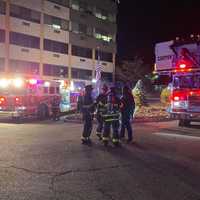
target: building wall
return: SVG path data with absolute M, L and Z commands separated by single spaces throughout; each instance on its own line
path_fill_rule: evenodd
M 64 79 L 69 79 L 89 81 L 95 77 L 95 67 L 100 63 L 104 72 L 113 73 L 115 66 L 116 42 L 116 36 L 117 28 L 115 20 L 117 12 L 116 4 L 110 0 L 106 0 L 102 5 L 102 0 L 88 0 L 86 5 L 75 5 L 73 0 L 63 0 L 64 4 L 57 4 L 55 0 L 6 0 L 0 1 L 1 5 L 0 16 L 0 30 L 5 31 L 5 35 L 0 34 L 0 51 L 1 65 L 4 63 L 4 72 L 0 71 L 0 76 L 4 76 L 4 73 L 12 73 L 16 63 L 17 73 L 26 75 L 27 71 L 23 72 L 24 68 L 20 68 L 21 61 L 25 63 L 30 62 L 31 67 L 33 62 L 39 64 L 39 74 L 42 78 L 63 79 L 63 67 L 67 68 L 67 77 Z M 58 75 L 59 65 L 61 70 L 61 76 Z M 102 57 L 95 54 L 102 51 Z M 2 57 L 6 61 L 2 62 Z M 43 65 L 47 65 L 45 70 Z M 48 70 L 48 64 L 50 67 Z

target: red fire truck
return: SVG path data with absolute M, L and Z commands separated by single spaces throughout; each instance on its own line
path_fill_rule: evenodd
M 19 119 L 24 118 L 30 116 L 36 116 L 41 119 L 46 118 L 51 115 L 51 106 L 52 102 L 55 98 L 61 102 L 60 107 L 61 111 L 66 111 L 70 109 L 70 94 L 69 90 L 65 86 L 65 82 L 57 80 L 58 81 L 52 80 L 40 80 L 33 78 L 22 78 L 17 77 L 13 78 L 0 78 L 0 115 L 9 116 L 15 119 Z
M 170 106 L 168 110 L 170 114 L 171 118 L 179 120 L 179 126 L 189 126 L 191 121 L 200 121 L 200 45 L 199 41 L 190 40 L 189 42 L 177 40 L 179 41 L 170 41 L 156 44 L 155 53 L 156 59 L 155 70 L 157 74 L 161 77 L 168 76 L 170 81 L 168 88 L 169 88 L 171 94 L 170 99 Z

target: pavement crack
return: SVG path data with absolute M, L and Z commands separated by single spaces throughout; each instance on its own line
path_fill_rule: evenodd
M 56 172 L 41 171 L 35 171 L 30 169 L 19 167 L 12 165 L 10 166 L 2 166 L 2 168 L 6 168 L 7 169 L 12 168 L 18 170 L 25 171 L 25 172 L 39 175 L 51 175 L 51 176 L 56 174 Z
M 123 165 L 116 165 L 105 167 L 97 168 L 81 169 L 69 170 L 58 173 L 54 175 L 51 179 L 51 188 L 50 188 L 53 192 L 55 196 L 55 200 L 56 198 L 56 196 L 57 192 L 55 188 L 55 183 L 57 178 L 63 176 L 74 173 L 79 173 L 96 172 L 105 170 L 114 169 L 125 168 L 133 166 L 130 164 L 125 164 Z M 113 197 L 109 195 L 109 197 L 106 193 L 106 196 L 110 198 L 110 200 L 114 200 L 114 198 L 111 198 Z

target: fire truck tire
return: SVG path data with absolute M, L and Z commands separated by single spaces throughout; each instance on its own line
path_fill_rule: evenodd
M 46 104 L 42 104 L 38 106 L 37 117 L 39 120 L 43 120 L 48 118 L 49 116 L 49 110 L 47 105 Z
M 179 126 L 183 127 L 187 127 L 190 126 L 190 120 L 182 119 L 180 119 L 179 122 Z

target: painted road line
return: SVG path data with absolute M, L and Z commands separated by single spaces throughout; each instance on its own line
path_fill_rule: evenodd
M 157 133 L 153 133 L 153 135 L 157 135 L 169 137 L 177 138 L 189 140 L 196 140 L 200 141 L 200 137 L 194 136 L 185 135 L 179 134 L 166 133 L 162 132 L 155 132 Z

